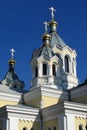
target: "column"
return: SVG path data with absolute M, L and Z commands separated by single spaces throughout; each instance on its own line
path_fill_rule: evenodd
M 52 76 L 52 65 L 49 65 L 48 68 L 48 75 L 51 76 Z
M 18 118 L 14 117 L 10 117 L 9 120 L 10 118 L 10 125 L 9 130 L 18 130 Z
M 38 64 L 38 77 L 41 77 L 42 75 L 42 64 Z
M 75 116 L 73 114 L 69 114 L 68 112 L 67 117 L 67 130 L 75 130 Z

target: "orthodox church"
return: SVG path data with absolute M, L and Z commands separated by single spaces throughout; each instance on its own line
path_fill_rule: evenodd
M 32 77 L 31 86 L 29 90 L 25 90 L 24 87 L 24 82 L 20 80 L 15 72 L 15 66 L 16 62 L 14 58 L 14 49 L 11 49 L 11 57 L 8 63 L 9 65 L 8 71 L 5 75 L 3 80 L 0 81 L 0 130 L 87 130 L 87 81 L 86 79 L 84 83 L 78 85 L 78 80 L 76 70 L 76 55 L 77 57 L 76 51 L 70 48 L 62 39 L 58 34 L 57 32 L 57 28 L 58 24 L 55 20 L 54 15 L 55 9 L 52 7 L 48 9 L 50 9 L 52 18 L 49 22 L 44 22 L 45 27 L 45 31 L 42 37 L 42 43 L 40 47 L 33 52 L 30 63 L 31 65 L 32 73 Z M 48 33 L 48 29 L 49 27 L 49 31 Z

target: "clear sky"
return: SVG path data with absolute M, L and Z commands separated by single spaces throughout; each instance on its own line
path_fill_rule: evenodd
M 76 50 L 77 54 L 77 72 L 80 83 L 84 81 L 87 77 L 87 0 L 1 0 L 0 3 L 0 79 L 3 79 L 5 75 L 8 70 L 8 59 L 9 61 L 11 55 L 9 49 L 14 48 L 16 52 L 15 53 L 15 57 L 16 63 L 15 70 L 18 75 L 20 79 L 24 81 L 27 89 L 30 87 L 31 80 L 32 78 L 30 64 L 29 64 L 32 54 L 33 50 L 40 47 L 42 43 L 41 37 L 44 32 L 44 28 L 43 23 L 45 21 L 49 21 L 51 20 L 51 16 L 50 12 L 48 8 L 52 6 L 56 9 L 55 15 L 55 19 L 58 23 L 58 33 L 65 42 L 66 43 L 72 48 Z

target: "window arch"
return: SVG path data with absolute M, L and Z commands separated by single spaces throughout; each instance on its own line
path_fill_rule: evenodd
M 35 70 L 35 77 L 38 77 L 38 69 L 36 65 Z
M 65 58 L 65 72 L 69 73 L 69 56 L 66 55 Z
M 24 126 L 23 130 L 27 130 L 26 126 L 25 128 Z
M 47 64 L 45 63 L 43 63 L 43 75 L 47 75 Z
M 87 130 L 87 123 L 85 127 L 86 129 Z
M 79 130 L 83 130 L 83 125 L 81 125 L 83 124 L 79 125 Z
M 54 63 L 52 66 L 52 72 L 53 76 L 56 76 L 56 65 Z
M 32 127 L 31 130 L 34 130 Z

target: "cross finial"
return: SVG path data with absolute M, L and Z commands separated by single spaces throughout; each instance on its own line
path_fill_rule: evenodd
M 51 10 L 51 14 L 53 20 L 54 17 L 54 11 L 57 11 L 52 7 L 48 9 Z
M 11 55 L 12 60 L 14 58 L 14 54 L 15 50 L 13 49 L 14 48 L 10 49 Z
M 48 24 L 46 20 L 43 24 L 45 25 L 45 31 L 46 33 L 48 29 L 47 28 Z

